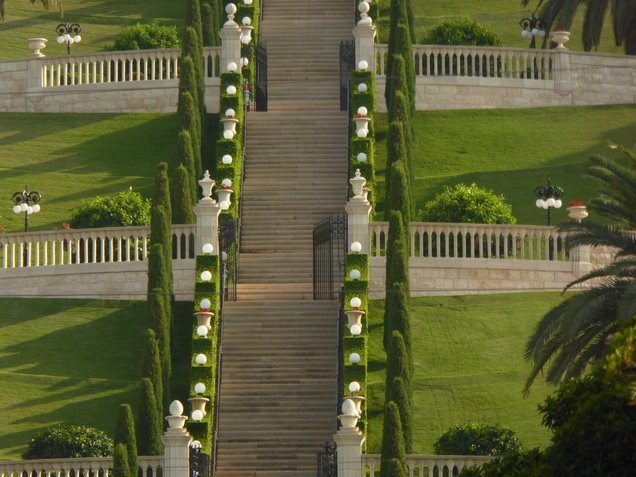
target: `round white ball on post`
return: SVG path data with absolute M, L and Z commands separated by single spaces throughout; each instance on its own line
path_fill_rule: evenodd
M 368 62 L 364 60 L 361 60 L 358 64 L 358 68 L 360 71 L 364 71 L 367 70 L 368 66 Z
M 228 210 L 230 206 L 230 203 L 227 201 L 222 201 L 219 205 L 219 206 L 221 210 Z
M 200 277 L 203 282 L 207 282 L 211 281 L 212 277 L 212 275 L 210 271 L 203 271 L 200 275 Z
M 357 242 L 353 242 L 350 247 L 352 252 L 354 253 L 358 253 L 361 252 L 362 248 L 362 246 L 359 242 L 355 241 Z
M 350 327 L 350 332 L 352 336 L 358 336 L 360 335 L 362 330 L 360 326 L 356 324 Z
M 354 381 L 350 383 L 348 387 L 349 391 L 353 393 L 356 393 L 360 391 L 361 387 L 359 383 L 355 381 Z
M 204 254 L 212 254 L 213 252 L 213 245 L 209 243 L 207 243 L 202 246 L 202 250 Z
M 229 62 L 227 66 L 227 70 L 230 72 L 236 72 L 238 67 L 237 68 L 237 64 L 234 62 Z
M 223 133 L 224 140 L 225 139 L 229 140 L 232 139 L 234 136 L 234 132 L 230 130 L 225 130 Z
M 349 361 L 353 364 L 359 364 L 359 363 L 361 359 L 360 355 L 357 353 L 351 353 L 349 357 Z
M 205 354 L 201 353 L 196 356 L 195 359 L 196 364 L 201 365 L 205 365 L 207 362 L 207 357 Z
M 198 382 L 194 387 L 194 392 L 197 394 L 202 394 L 206 391 L 206 387 L 204 383 Z
M 202 299 L 200 302 L 200 308 L 204 309 L 208 309 L 211 307 L 211 303 L 209 299 Z
M 367 155 L 363 152 L 362 152 L 357 155 L 357 160 L 362 163 L 365 163 L 367 160 Z
M 198 422 L 202 420 L 204 416 L 202 411 L 198 410 L 194 410 L 191 414 L 192 420 L 196 422 Z
M 229 95 L 234 95 L 237 93 L 237 89 L 235 86 L 231 85 L 226 88 L 226 93 Z
M 227 154 L 222 157 L 222 162 L 224 165 L 228 165 L 232 164 L 233 158 L 229 155 Z
M 208 329 L 206 326 L 202 325 L 198 327 L 196 331 L 198 336 L 202 338 L 205 337 L 207 337 Z
M 368 88 L 366 84 L 364 83 L 360 83 L 357 88 L 358 92 L 363 93 L 367 92 Z
M 353 297 L 350 301 L 350 306 L 353 308 L 360 308 L 360 307 L 362 304 L 361 299 L 357 297 Z
M 352 270 L 351 270 L 349 275 L 352 280 L 359 280 L 361 276 L 361 272 L 359 270 L 355 269 L 354 269 Z
M 366 107 L 362 106 L 358 108 L 357 113 L 363 116 L 366 116 L 368 113 L 368 111 Z

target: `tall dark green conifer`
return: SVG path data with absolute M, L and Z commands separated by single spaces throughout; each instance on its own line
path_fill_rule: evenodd
M 178 134 L 182 131 L 187 131 L 190 135 L 192 142 L 192 150 L 194 154 L 194 165 L 195 175 L 194 180 L 198 180 L 202 174 L 201 144 L 202 132 L 202 124 L 199 116 L 196 112 L 196 102 L 192 93 L 197 96 L 198 92 L 192 90 L 186 91 L 184 90 L 179 93 L 180 100 L 178 105 L 177 114 L 177 128 Z M 187 65 L 193 63 L 187 58 L 183 61 Z
M 151 213 L 151 225 L 150 248 L 152 254 L 154 245 L 158 244 L 162 246 L 161 251 L 164 258 L 164 267 L 166 276 L 164 277 L 165 283 L 164 291 L 171 295 L 173 292 L 173 285 L 172 262 L 173 255 L 171 222 L 166 213 L 165 208 L 161 205 L 153 206 Z M 170 312 L 171 308 L 166 311 Z
M 127 450 L 124 444 L 119 443 L 114 446 L 113 455 L 113 470 L 112 477 L 137 477 L 131 474 L 127 454 Z
M 181 61 L 188 57 L 193 61 L 194 81 L 192 84 L 197 90 L 197 97 L 192 96 L 196 101 L 197 107 L 199 111 L 199 119 L 202 123 L 205 110 L 205 91 L 203 54 L 202 45 L 202 36 L 199 15 L 199 22 L 198 27 L 186 26 L 182 40 L 182 50 Z M 198 0 L 189 0 L 196 2 L 198 10 Z
M 155 178 L 155 185 L 154 194 L 152 200 L 152 207 L 163 206 L 168 218 L 172 214 L 171 210 L 172 210 L 170 190 L 168 171 L 168 166 L 166 162 L 162 162 L 157 165 L 157 170 Z
M 408 355 L 402 334 L 396 330 L 392 331 L 391 339 L 387 353 L 386 381 L 387 399 L 390 392 L 390 387 L 394 379 L 398 377 L 402 379 L 410 397 L 412 393 L 412 364 Z
M 183 187 L 184 185 L 183 181 L 179 186 L 174 186 L 173 202 L 179 200 L 185 206 L 187 203 L 187 208 L 191 209 L 195 202 L 198 187 L 197 180 L 197 172 L 195 166 L 195 159 L 193 149 L 193 142 L 190 134 L 187 130 L 183 129 L 178 132 L 176 160 L 177 166 L 182 165 L 186 170 L 188 178 L 187 185 L 189 201 L 183 200 L 181 197 L 184 191 Z M 180 210 L 177 214 L 173 214 L 174 218 L 177 215 L 181 217 L 189 214 L 184 210 Z M 173 219 L 173 223 L 192 223 L 190 222 L 177 222 Z M 175 172 L 175 183 L 177 175 Z
M 163 402 L 162 409 L 166 407 L 170 401 L 171 354 L 170 353 L 171 346 L 170 325 L 170 316 L 166 311 L 169 302 L 161 291 L 161 288 L 153 288 L 148 296 L 148 314 L 150 319 L 150 323 L 155 333 L 161 364 L 162 373 L 163 395 L 160 397 Z
M 387 399 L 396 403 L 399 411 L 402 430 L 404 438 L 405 450 L 407 454 L 412 453 L 413 419 L 411 395 L 405 383 L 403 378 L 398 376 L 394 378 L 390 386 Z
M 406 23 L 398 23 L 395 41 L 396 43 L 396 54 L 400 55 L 404 60 L 406 77 L 406 81 L 408 86 L 408 98 L 415 99 L 415 68 L 412 47 L 413 42 Z M 414 101 L 411 105 L 411 110 L 414 111 Z
M 382 442 L 381 465 L 380 477 L 408 477 L 408 472 L 406 462 L 406 454 L 400 415 L 399 410 L 395 402 L 390 401 L 385 405 L 384 416 L 384 429 Z
M 158 341 L 154 329 L 147 329 L 146 336 L 146 340 L 142 365 L 142 378 L 149 378 L 153 385 L 153 389 L 155 393 L 155 408 L 162 416 L 163 412 L 163 387 L 163 376 L 162 359 Z M 154 326 L 161 327 L 160 332 L 163 336 L 165 332 L 164 317 L 161 316 L 161 310 L 158 313 L 151 315 L 151 319 L 158 321 L 158 323 L 150 323 Z M 142 402 L 140 406 L 144 407 L 148 405 Z
M 386 69 L 387 73 L 385 91 L 385 100 L 387 105 L 387 109 L 389 109 L 389 94 L 393 88 L 392 83 L 397 78 L 391 74 L 393 67 L 394 55 L 401 54 L 397 47 L 397 43 L 396 39 L 397 33 L 397 25 L 401 23 L 407 25 L 409 21 L 406 0 L 391 0 L 390 5 L 390 18 L 389 22 L 390 26 L 389 30 L 388 51 Z
M 177 169 L 174 180 L 175 208 L 173 219 L 174 224 L 194 224 L 196 219 L 193 207 L 193 201 L 191 197 L 191 176 L 184 166 L 182 163 Z
M 219 8 L 217 4 L 217 0 L 203 0 L 201 7 L 203 42 L 203 46 L 220 46 L 220 23 Z
M 139 407 L 137 426 L 137 442 L 139 443 L 138 450 L 140 455 L 163 455 L 163 445 L 161 441 L 161 437 L 163 432 L 162 424 L 163 418 L 161 408 L 156 407 L 156 392 L 150 378 L 144 377 L 141 381 L 141 397 Z
M 125 448 L 126 458 L 130 475 L 136 477 L 139 468 L 138 459 L 138 451 L 137 447 L 133 416 L 131 408 L 129 404 L 121 404 L 119 409 L 118 418 L 115 431 L 114 440 L 114 445 L 122 444 Z

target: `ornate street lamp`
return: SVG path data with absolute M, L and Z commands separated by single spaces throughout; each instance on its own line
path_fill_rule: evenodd
M 531 38 L 530 48 L 535 48 L 536 45 L 535 40 L 536 36 L 543 38 L 546 34 L 544 27 L 545 23 L 544 20 L 535 16 L 535 12 L 532 11 L 531 18 L 523 18 L 519 23 L 522 27 L 521 36 L 525 38 Z
M 82 30 L 82 27 L 77 23 L 71 23 L 68 21 L 64 24 L 60 24 L 54 29 L 58 33 L 57 42 L 61 43 L 67 42 L 67 52 L 70 56 L 71 50 L 71 45 L 74 43 L 79 43 L 82 39 L 79 34 Z
M 24 212 L 25 214 L 25 232 L 28 232 L 28 221 L 29 215 L 40 212 L 39 202 L 41 199 L 41 194 L 36 191 L 29 192 L 27 185 L 23 191 L 14 193 L 12 197 L 14 204 L 13 211 L 17 214 Z
M 535 203 L 537 207 L 547 209 L 547 225 L 551 226 L 551 208 L 559 208 L 563 205 L 560 199 L 564 192 L 562 188 L 551 185 L 550 179 L 548 177 L 548 184 L 546 187 L 540 186 L 536 187 L 534 192 L 538 198 Z

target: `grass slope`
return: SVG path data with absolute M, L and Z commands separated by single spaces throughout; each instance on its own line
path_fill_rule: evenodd
M 37 431 L 56 424 L 73 424 L 86 425 L 102 429 L 113 437 L 120 403 L 130 403 L 135 414 L 139 397 L 138 389 L 145 334 L 148 325 L 145 301 L 129 301 L 57 299 L 0 299 L 0 386 L 2 397 L 0 405 L 0 459 L 19 459 L 31 438 Z M 172 387 L 174 398 L 186 402 L 188 396 L 191 334 L 190 320 L 176 319 L 187 326 L 174 326 L 173 341 L 174 346 Z M 189 316 L 193 304 L 189 302 L 177 302 L 175 317 Z
M 513 207 L 513 213 L 521 224 L 546 225 L 545 212 L 536 210 L 534 191 L 535 186 L 547 185 L 547 178 L 565 190 L 564 201 L 576 200 L 586 202 L 596 195 L 596 185 L 582 176 L 589 163 L 589 157 L 599 154 L 620 159 L 622 155 L 608 148 L 608 140 L 631 148 L 636 136 L 636 105 L 613 105 L 516 109 L 435 111 L 417 111 L 415 117 L 416 142 L 414 148 L 415 170 L 414 193 L 416 200 L 416 210 L 421 208 L 447 185 L 476 183 L 504 196 Z M 377 150 L 376 160 L 379 195 L 378 210 L 382 218 L 384 179 L 386 160 L 386 115 L 380 113 L 377 117 Z M 566 207 L 553 211 L 554 223 L 567 219 Z
M 526 448 L 546 445 L 549 439 L 549 432 L 541 426 L 541 419 L 536 408 L 552 390 L 538 379 L 528 399 L 521 396 L 528 368 L 522 357 L 525 342 L 536 322 L 561 299 L 560 293 L 524 293 L 518 294 L 412 298 L 411 306 L 414 364 L 414 453 L 432 454 L 434 441 L 452 426 L 469 422 L 497 424 L 513 429 Z M 376 300 L 370 306 L 369 379 L 368 409 L 369 413 L 368 453 L 379 453 L 383 422 L 382 408 L 385 394 L 385 354 L 382 346 L 384 301 Z

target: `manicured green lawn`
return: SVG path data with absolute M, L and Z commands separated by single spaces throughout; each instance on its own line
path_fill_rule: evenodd
M 547 184 L 547 178 L 564 189 L 563 202 L 573 200 L 586 202 L 596 195 L 596 185 L 582 176 L 589 163 L 589 157 L 599 154 L 619 158 L 620 154 L 607 147 L 608 140 L 631 148 L 636 136 L 636 105 L 617 105 L 520 109 L 433 111 L 417 111 L 415 118 L 416 143 L 414 147 L 415 169 L 414 194 L 418 211 L 429 200 L 443 190 L 442 186 L 474 182 L 504 195 L 519 223 L 546 225 L 546 213 L 535 207 L 534 187 Z M 378 204 L 378 219 L 382 218 L 382 198 L 386 156 L 386 115 L 377 114 L 376 167 L 380 200 Z M 554 224 L 567 219 L 567 212 L 564 208 L 553 211 Z
M 433 454 L 433 442 L 450 427 L 468 422 L 498 424 L 513 429 L 526 448 L 546 445 L 550 434 L 541 424 L 541 418 L 536 408 L 552 390 L 538 379 L 528 398 L 523 398 L 522 389 L 529 369 L 522 356 L 524 345 L 534 325 L 547 311 L 561 300 L 560 293 L 522 293 L 511 294 L 413 298 L 411 304 L 414 364 L 414 453 Z M 385 355 L 382 345 L 383 300 L 372 301 L 370 309 L 369 378 L 370 389 L 368 399 L 369 420 L 368 453 L 379 453 L 383 422 L 382 411 L 385 389 Z

